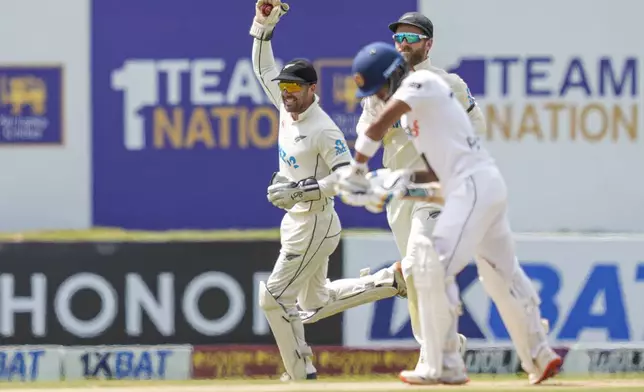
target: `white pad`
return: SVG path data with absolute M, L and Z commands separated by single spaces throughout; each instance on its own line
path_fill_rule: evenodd
M 304 380 L 307 378 L 306 363 L 306 358 L 312 356 L 312 351 L 310 347 L 304 343 L 304 333 L 302 324 L 297 314 L 291 315 L 279 304 L 267 289 L 264 282 L 260 282 L 259 287 L 259 304 L 264 312 L 274 336 L 277 345 L 281 355 L 286 371 L 292 380 Z M 295 325 L 296 323 L 300 323 L 299 327 Z
M 368 289 L 364 289 L 350 297 L 338 299 L 319 309 L 314 311 L 301 311 L 300 316 L 304 324 L 310 324 L 344 311 L 351 308 L 395 296 L 398 292 L 398 290 L 392 287 L 375 287 Z
M 383 299 L 393 297 L 399 293 L 398 288 L 394 286 L 395 280 L 395 271 L 390 267 L 381 270 L 372 275 L 368 275 L 369 271 L 368 269 L 361 271 L 361 277 L 354 279 L 342 279 L 327 283 L 327 287 L 331 298 L 328 304 L 316 310 L 304 310 L 300 312 L 300 316 L 304 324 L 310 324 L 331 316 L 351 308 Z
M 539 309 L 540 299 L 530 280 L 518 265 L 511 280 L 508 281 L 484 259 L 477 257 L 477 265 L 480 279 L 486 291 L 494 302 L 516 349 L 518 355 L 522 362 L 524 370 L 529 373 L 534 373 L 538 371 L 535 366 L 533 358 L 543 346 L 547 344 L 547 339 Z
M 425 359 L 427 367 L 427 378 L 438 379 L 442 376 L 443 362 L 443 351 L 446 345 L 449 330 L 456 324 L 457 308 L 453 303 L 454 293 L 447 293 L 456 289 L 456 297 L 458 297 L 458 290 L 453 278 L 448 280 L 445 273 L 445 269 L 431 243 L 428 238 L 419 236 L 415 240 L 414 254 L 409 255 L 412 260 L 412 280 L 417 296 L 418 316 L 422 338 L 426 354 Z

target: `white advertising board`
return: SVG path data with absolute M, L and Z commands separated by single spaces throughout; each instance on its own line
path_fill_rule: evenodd
M 549 338 L 553 345 L 558 347 L 580 342 L 589 344 L 644 341 L 644 307 L 641 303 L 644 296 L 644 237 L 608 236 L 541 236 L 519 235 L 517 239 L 517 251 L 520 262 L 540 293 L 542 317 L 549 320 L 551 328 Z M 344 345 L 351 347 L 417 347 L 412 335 L 406 299 L 391 298 L 350 310 L 344 314 Z M 478 280 L 475 266 L 471 263 L 458 277 L 464 312 L 459 321 L 459 331 L 469 338 L 468 347 L 510 344 L 509 338 L 497 311 Z M 358 277 L 361 269 L 369 267 L 374 271 L 390 264 L 400 258 L 391 234 L 346 236 L 343 243 L 344 261 L 344 277 Z
M 0 346 L 0 382 L 6 381 L 17 382 L 54 381 L 60 380 L 60 376 L 63 350 L 62 346 Z
M 631 374 L 644 372 L 644 343 L 640 342 L 639 343 L 623 344 L 615 344 L 593 345 L 581 344 L 573 345 L 566 355 L 562 369 L 563 372 L 571 374 L 606 374 L 627 373 Z
M 186 380 L 191 377 L 191 367 L 192 345 L 175 346 L 156 345 L 158 346 L 75 346 L 65 347 L 63 366 L 64 379 L 73 380 L 89 378 L 108 379 L 143 379 Z
M 644 208 L 640 207 L 644 194 L 644 182 L 639 181 L 644 165 L 643 48 L 641 38 L 644 32 L 640 17 L 644 11 L 644 4 L 632 1 L 577 0 L 528 2 L 509 0 L 419 0 L 419 9 L 433 21 L 435 27 L 434 42 L 430 55 L 434 64 L 463 76 L 486 116 L 488 128 L 484 139 L 509 183 L 512 226 L 522 232 L 593 231 L 644 232 Z
M 84 0 L 51 1 L 47 0 L 3 0 L 0 15 L 0 127 L 0 191 L 0 231 L 15 231 L 41 229 L 76 229 L 89 227 L 91 222 L 90 141 L 91 133 L 90 122 L 89 7 L 91 2 Z

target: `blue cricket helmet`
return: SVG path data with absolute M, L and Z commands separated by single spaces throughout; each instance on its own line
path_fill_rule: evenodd
M 395 71 L 401 68 L 402 64 L 405 74 L 407 69 L 405 61 L 401 54 L 396 50 L 394 46 L 384 42 L 374 42 L 365 46 L 358 52 L 353 61 L 352 68 L 352 73 L 358 88 L 356 96 L 362 98 L 373 95 L 379 91 L 388 81 Z M 398 87 L 400 80 L 397 80 L 396 86 L 392 86 L 394 90 Z

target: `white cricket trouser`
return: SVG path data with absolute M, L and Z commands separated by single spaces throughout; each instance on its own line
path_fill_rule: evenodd
M 473 257 L 480 256 L 492 264 L 505 280 L 510 281 L 518 265 L 515 258 L 515 248 L 508 217 L 507 190 L 505 182 L 497 168 L 489 167 L 478 171 L 467 177 L 446 196 L 446 201 L 433 232 L 432 241 L 446 272 L 446 277 L 454 277 L 466 266 Z
M 538 371 L 533 362 L 533 358 L 544 348 L 548 347 L 545 333 L 541 324 L 538 295 L 518 262 L 508 216 L 507 188 L 504 180 L 497 167 L 489 167 L 478 171 L 465 178 L 446 195 L 445 204 L 436 224 L 431 240 L 445 272 L 446 283 L 456 276 L 475 256 L 480 276 L 483 278 L 484 287 L 497 305 L 510 334 L 524 369 L 530 373 Z M 458 287 L 453 283 L 447 287 L 447 293 L 453 306 L 458 299 Z M 455 324 L 450 329 L 450 336 L 456 335 Z M 460 358 L 451 357 L 456 363 Z
M 280 233 L 281 237 L 281 250 L 273 270 L 266 283 L 268 291 L 272 294 L 279 303 L 287 309 L 294 309 L 298 302 L 303 309 L 314 309 L 324 306 L 329 300 L 329 291 L 326 285 L 329 257 L 336 249 L 340 241 L 341 225 L 338 217 L 334 209 L 330 208 L 324 211 L 308 214 L 292 214 L 286 213 L 281 223 Z

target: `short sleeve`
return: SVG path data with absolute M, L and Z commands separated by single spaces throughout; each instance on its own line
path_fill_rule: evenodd
M 350 164 L 351 160 L 351 154 L 343 133 L 338 129 L 327 129 L 321 131 L 318 140 L 318 152 L 329 168 L 333 171 L 345 165 Z
M 401 85 L 391 98 L 405 102 L 413 111 L 421 102 L 426 100 L 431 97 L 431 85 L 434 81 L 426 77 L 422 72 L 418 71 L 413 73 L 402 81 Z

